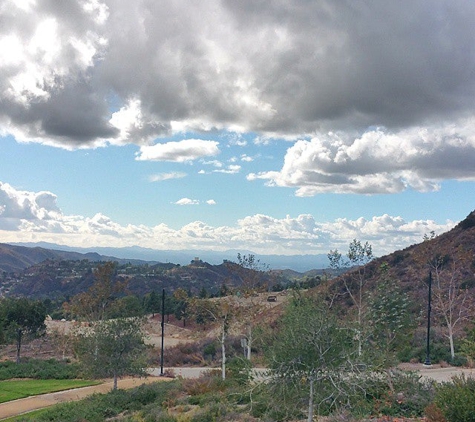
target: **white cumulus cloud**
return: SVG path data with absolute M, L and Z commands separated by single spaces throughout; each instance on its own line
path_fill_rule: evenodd
M 237 221 L 235 225 L 213 226 L 200 221 L 191 222 L 178 229 L 173 229 L 163 223 L 152 227 L 143 225 L 119 224 L 100 212 L 91 217 L 75 215 L 64 215 L 56 206 L 56 196 L 49 192 L 30 192 L 18 190 L 3 182 L 0 186 L 0 235 L 3 242 L 37 242 L 42 241 L 81 247 L 104 246 L 116 245 L 117 247 L 138 245 L 155 249 L 188 249 L 227 250 L 231 249 L 250 250 L 262 254 L 309 254 L 326 253 L 331 249 L 339 248 L 343 249 L 355 238 L 371 242 L 376 255 L 383 255 L 422 241 L 423 236 L 433 231 L 438 235 L 452 228 L 456 223 L 448 221 L 442 225 L 430 220 L 405 221 L 402 217 L 386 215 L 376 216 L 371 219 L 360 218 L 352 220 L 342 218 L 334 221 L 319 222 L 311 214 L 303 214 L 292 217 L 278 218 L 262 214 L 251 215 Z M 182 197 L 176 204 L 187 205 L 198 205 L 200 201 Z M 204 202 L 213 206 L 215 201 L 211 199 Z
M 177 205 L 197 205 L 201 202 L 198 200 L 188 198 L 184 197 L 186 198 L 182 198 L 174 203 Z
M 137 156 L 137 160 L 183 162 L 195 160 L 199 158 L 218 155 L 220 151 L 218 147 L 219 143 L 215 141 L 211 141 L 196 139 L 189 139 L 177 142 L 170 142 L 141 147 L 140 152 Z
M 295 187 L 297 196 L 309 196 L 327 192 L 373 194 L 382 193 L 396 193 L 409 189 L 425 192 L 439 189 L 439 181 L 450 178 L 461 180 L 475 180 L 475 118 L 461 120 L 457 125 L 433 127 L 431 130 L 419 127 L 393 132 L 383 129 L 368 130 L 361 137 L 353 138 L 339 134 L 331 133 L 308 140 L 300 140 L 288 149 L 281 170 L 248 174 L 248 180 L 264 179 L 271 186 Z

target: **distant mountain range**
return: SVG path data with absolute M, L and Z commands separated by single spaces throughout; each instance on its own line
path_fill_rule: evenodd
M 122 248 L 102 247 L 80 248 L 54 244 L 52 243 L 40 242 L 38 243 L 24 243 L 0 244 L 0 271 L 12 272 L 21 270 L 47 259 L 61 259 L 76 260 L 87 259 L 93 261 L 103 261 L 112 260 L 120 263 L 131 262 L 135 264 L 146 263 L 169 263 L 186 265 L 196 258 L 214 265 L 220 264 L 225 260 L 236 261 L 238 252 L 242 255 L 253 254 L 264 265 L 272 269 L 284 270 L 289 269 L 299 272 L 304 272 L 314 269 L 328 268 L 328 259 L 326 254 L 310 255 L 259 255 L 249 251 L 228 250 L 223 252 L 196 250 L 157 250 L 135 246 Z

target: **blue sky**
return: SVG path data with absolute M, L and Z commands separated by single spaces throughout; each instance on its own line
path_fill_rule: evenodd
M 0 13 L 5 24 L 0 30 L 0 239 L 4 242 L 47 242 L 80 247 L 136 245 L 156 249 L 244 250 L 260 254 L 316 254 L 344 248 L 354 238 L 370 242 L 378 256 L 421 241 L 425 233 L 447 231 L 475 208 L 475 75 L 474 32 L 475 5 L 470 2 L 430 1 L 375 2 L 291 1 L 269 2 L 212 0 L 195 4 L 189 2 L 77 0 L 60 5 L 56 1 L 4 0 Z

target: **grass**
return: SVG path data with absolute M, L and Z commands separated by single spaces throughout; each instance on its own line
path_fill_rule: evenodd
M 14 416 L 4 419 L 0 420 L 3 422 L 9 422 L 30 421 L 35 421 L 37 417 L 43 414 L 48 411 L 48 408 L 44 408 L 42 409 L 36 410 L 26 413 L 19 415 Z
M 82 387 L 100 384 L 96 381 L 84 380 L 73 380 L 68 379 L 64 380 L 14 380 L 0 381 L 0 403 L 8 402 L 9 401 L 37 395 Z

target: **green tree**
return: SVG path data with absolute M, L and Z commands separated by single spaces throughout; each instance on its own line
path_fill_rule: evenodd
M 351 270 L 346 274 L 342 275 L 341 277 L 346 293 L 350 298 L 356 312 L 356 327 L 355 331 L 358 347 L 358 356 L 362 356 L 364 338 L 366 305 L 365 288 L 367 277 L 366 273 L 367 265 L 373 258 L 372 247 L 368 242 L 363 244 L 358 240 L 354 239 L 349 245 L 348 251 L 345 258 L 337 250 L 331 250 L 328 256 L 330 263 L 330 267 L 334 270 L 342 271 L 342 269 Z
M 46 309 L 43 302 L 35 301 L 25 298 L 19 298 L 17 299 L 3 299 L 0 306 L 3 323 L 3 327 L 5 334 L 5 340 L 16 340 L 16 362 L 20 364 L 21 356 L 21 348 L 24 335 L 33 338 L 44 334 L 46 328 L 45 323 L 46 313 Z
M 115 280 L 116 267 L 116 263 L 109 261 L 97 267 L 94 273 L 95 283 L 85 292 L 79 293 L 72 298 L 70 302 L 64 304 L 65 311 L 73 317 L 88 321 L 96 321 L 106 319 L 110 316 L 106 315 L 111 305 L 125 290 L 126 284 Z
M 381 265 L 381 277 L 377 283 L 376 287 L 369 296 L 368 303 L 368 316 L 369 336 L 368 340 L 370 345 L 365 352 L 367 362 L 374 371 L 386 371 L 389 389 L 394 392 L 390 368 L 397 364 L 397 353 L 407 342 L 409 331 L 413 327 L 414 322 L 409 311 L 409 299 L 407 294 L 403 292 L 397 282 L 389 277 L 388 272 L 389 266 L 386 263 Z
M 146 296 L 145 304 L 145 308 L 148 313 L 152 313 L 153 316 L 155 316 L 155 313 L 159 313 L 161 310 L 162 300 L 160 295 L 154 290 L 151 293 Z
M 106 311 L 109 318 L 139 317 L 144 315 L 144 309 L 141 299 L 135 295 L 128 295 L 123 297 L 122 297 L 115 300 L 110 304 L 110 308 Z
M 108 320 L 98 321 L 90 327 L 81 328 L 77 330 L 75 350 L 86 372 L 95 378 L 112 377 L 114 381 L 113 390 L 117 389 L 118 378 L 128 375 L 145 375 L 145 369 L 146 365 L 143 352 L 145 348 L 144 339 L 143 322 L 142 318 L 120 318 Z
M 186 325 L 186 321 L 189 315 L 189 306 L 190 298 L 187 292 L 183 288 L 179 288 L 174 291 L 173 296 L 175 300 L 175 317 L 179 320 L 183 320 L 183 327 L 187 326 Z
M 309 297 L 295 297 L 288 305 L 280 322 L 280 327 L 276 332 L 267 354 L 268 363 L 271 370 L 269 384 L 279 405 L 283 408 L 287 402 L 290 407 L 303 409 L 304 405 L 302 401 L 306 397 L 308 421 L 312 421 L 315 405 L 319 406 L 324 403 L 336 403 L 341 392 L 339 385 L 345 372 L 344 366 L 348 361 L 350 340 L 348 331 L 339 326 L 337 319 L 330 314 L 328 309 Z
M 217 336 L 221 346 L 222 358 L 222 379 L 226 379 L 226 340 L 228 336 L 231 325 L 235 320 L 239 311 L 239 307 L 233 295 L 219 300 L 203 299 L 194 299 L 190 301 L 190 310 L 192 314 L 204 320 L 214 321 L 218 326 Z

